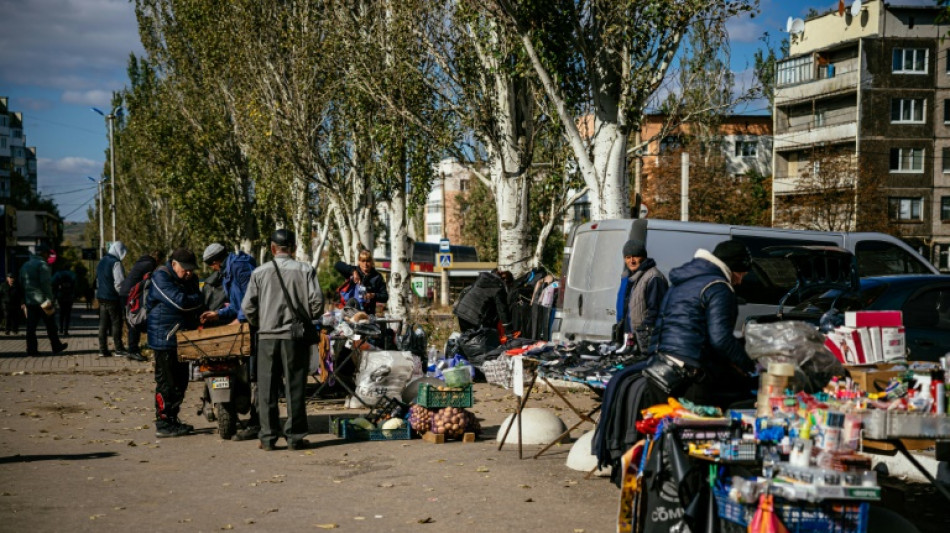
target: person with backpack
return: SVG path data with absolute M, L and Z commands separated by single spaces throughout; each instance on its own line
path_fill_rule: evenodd
M 198 328 L 200 312 L 204 309 L 197 277 L 193 274 L 197 266 L 196 254 L 185 248 L 178 248 L 172 254 L 169 262 L 157 268 L 149 279 L 151 284 L 145 296 L 147 319 L 147 335 L 148 345 L 154 352 L 156 427 L 156 436 L 160 438 L 186 435 L 193 432 L 193 426 L 182 423 L 178 417 L 189 381 L 189 365 L 178 359 L 177 331 Z
M 247 320 L 242 308 L 242 302 L 252 274 L 256 266 L 253 257 L 243 251 L 229 252 L 221 243 L 213 243 L 204 250 L 202 260 L 207 265 L 220 277 L 222 291 L 225 297 L 224 301 L 213 306 L 207 306 L 210 310 L 203 313 L 200 318 L 202 323 L 215 320 L 225 323 L 236 320 L 246 324 Z M 249 419 L 245 427 L 234 435 L 233 440 L 249 440 L 257 438 L 260 432 L 260 419 L 256 406 L 252 403 Z M 250 324 L 249 329 L 251 342 L 248 369 L 248 378 L 254 393 L 257 388 L 257 328 Z
M 372 254 L 369 250 L 363 250 L 359 253 L 357 266 L 350 265 L 342 261 L 336 263 L 335 268 L 347 281 L 337 290 L 341 297 L 341 308 L 345 305 L 351 305 L 351 301 L 355 300 L 359 309 L 370 315 L 375 315 L 377 310 L 377 304 L 385 304 L 388 300 L 388 293 L 386 283 L 381 274 L 375 269 Z
M 59 334 L 62 336 L 68 336 L 73 304 L 75 298 L 76 282 L 76 274 L 69 268 L 64 268 L 52 276 L 52 288 L 59 307 Z
M 163 252 L 156 249 L 147 254 L 140 257 L 134 264 L 120 286 L 119 291 L 120 301 L 124 303 L 126 319 L 128 323 L 128 358 L 142 363 L 148 360 L 142 355 L 140 346 L 141 336 L 145 329 L 145 323 L 133 324 L 129 320 L 130 308 L 134 305 L 137 309 L 143 302 L 134 303 L 129 301 L 130 294 L 135 286 L 140 284 L 151 275 L 163 259 Z
M 98 332 L 99 348 L 99 357 L 108 357 L 112 355 L 109 349 L 107 332 L 110 327 L 116 356 L 128 356 L 124 346 L 123 333 L 124 313 L 125 307 L 120 301 L 120 288 L 125 277 L 125 273 L 122 261 L 127 253 L 127 249 L 121 241 L 115 241 L 109 248 L 109 252 L 101 258 L 96 269 L 96 296 L 99 306 L 99 328 Z

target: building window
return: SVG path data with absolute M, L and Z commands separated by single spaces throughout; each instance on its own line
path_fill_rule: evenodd
M 683 146 L 683 142 L 682 138 L 676 135 L 670 135 L 663 138 L 660 142 L 659 148 L 660 154 L 670 153 L 674 151 L 681 150 Z
M 468 179 L 460 179 L 459 182 L 459 191 L 464 192 L 468 191 L 469 189 L 469 184 Z
M 757 157 L 757 141 L 741 141 L 737 140 L 735 143 L 735 157 Z
M 950 196 L 942 196 L 941 199 L 940 212 L 940 216 L 942 221 L 950 221 Z
M 890 151 L 890 171 L 894 173 L 923 173 L 924 149 L 918 148 L 892 148 Z
M 942 150 L 942 173 L 950 173 L 950 147 L 944 147 Z
M 810 81 L 814 78 L 813 65 L 813 58 L 809 56 L 784 61 L 778 64 L 777 81 L 777 85 L 781 86 L 795 84 Z
M 894 48 L 893 53 L 892 73 L 902 73 L 927 74 L 927 63 L 928 49 Z
M 820 109 L 815 111 L 814 117 L 815 127 L 822 127 L 826 125 L 826 110 Z
M 919 221 L 923 219 L 922 208 L 923 202 L 922 198 L 888 198 L 889 210 L 889 216 L 891 220 L 902 221 Z
M 427 204 L 427 213 L 432 214 L 442 214 L 442 202 L 435 202 Z
M 891 100 L 891 123 L 924 123 L 924 113 L 925 99 L 900 99 L 896 98 Z
M 6 116 L 0 116 L 0 127 L 8 127 L 9 123 L 8 122 L 8 117 Z M 950 65 L 950 62 L 948 62 L 948 65 Z
M 0 148 L 7 148 L 7 137 L 5 136 L 0 136 Z
M 944 120 L 945 124 L 950 122 L 950 99 L 945 99 L 944 102 Z M 950 57 L 950 54 L 948 54 L 948 57 Z
M 22 136 L 22 130 L 18 129 L 12 129 L 11 132 L 11 136 L 14 138 L 21 138 Z
M 440 236 L 442 233 L 442 225 L 438 223 L 431 223 L 426 225 L 426 236 Z

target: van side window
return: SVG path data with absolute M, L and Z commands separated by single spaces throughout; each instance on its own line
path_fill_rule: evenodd
M 901 274 L 932 273 L 918 259 L 899 246 L 889 242 L 873 240 L 865 240 L 857 243 L 855 253 L 857 262 L 858 272 L 861 277 L 866 277 Z
M 736 287 L 736 295 L 749 304 L 759 304 L 776 305 L 780 300 L 796 283 L 796 276 L 794 267 L 790 261 L 784 258 L 772 257 L 762 251 L 766 248 L 780 246 L 804 246 L 815 245 L 834 246 L 838 244 L 832 240 L 805 240 L 733 235 L 734 239 L 740 241 L 748 247 L 753 259 L 753 268 L 746 276 L 740 286 Z

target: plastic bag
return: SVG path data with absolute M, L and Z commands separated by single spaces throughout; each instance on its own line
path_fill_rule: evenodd
M 793 364 L 796 368 L 794 381 L 806 392 L 813 393 L 820 390 L 835 376 L 845 376 L 846 372 L 840 361 L 824 346 L 825 336 L 810 323 L 799 321 L 783 321 L 771 323 L 749 323 L 745 329 L 746 350 L 750 358 L 759 363 L 761 367 L 766 368 L 770 362 L 783 362 Z
M 364 352 L 361 357 L 360 366 L 357 376 L 355 393 L 367 404 L 374 404 L 382 397 L 398 398 L 405 387 L 411 379 L 414 369 L 414 361 L 411 353 L 402 351 L 386 351 L 379 350 Z
M 482 328 L 465 332 L 458 338 L 458 349 L 468 360 L 477 365 L 481 364 L 484 360 L 485 354 L 500 346 L 500 340 L 497 330 L 490 328 Z

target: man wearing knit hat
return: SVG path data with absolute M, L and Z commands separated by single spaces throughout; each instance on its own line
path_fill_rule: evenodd
M 645 245 L 642 241 L 631 239 L 625 243 L 622 250 L 624 267 L 617 295 L 617 312 L 618 322 L 616 328 L 615 341 L 626 339 L 628 344 L 634 344 L 639 347 L 640 353 L 645 353 L 658 315 L 661 303 L 668 289 L 668 284 L 666 279 L 656 266 L 655 260 L 648 257 Z
M 711 253 L 704 249 L 698 249 L 692 260 L 670 271 L 671 287 L 662 305 L 651 349 L 660 359 L 665 358 L 676 366 L 684 366 L 684 374 L 689 376 L 681 386 L 680 390 L 666 391 L 648 372 L 654 392 L 650 395 L 665 401 L 667 395 L 683 397 L 700 404 L 725 406 L 736 401 L 750 397 L 749 374 L 754 368 L 754 364 L 748 356 L 742 343 L 733 333 L 739 309 L 733 287 L 740 284 L 752 265 L 750 252 L 744 244 L 735 240 L 720 242 Z

